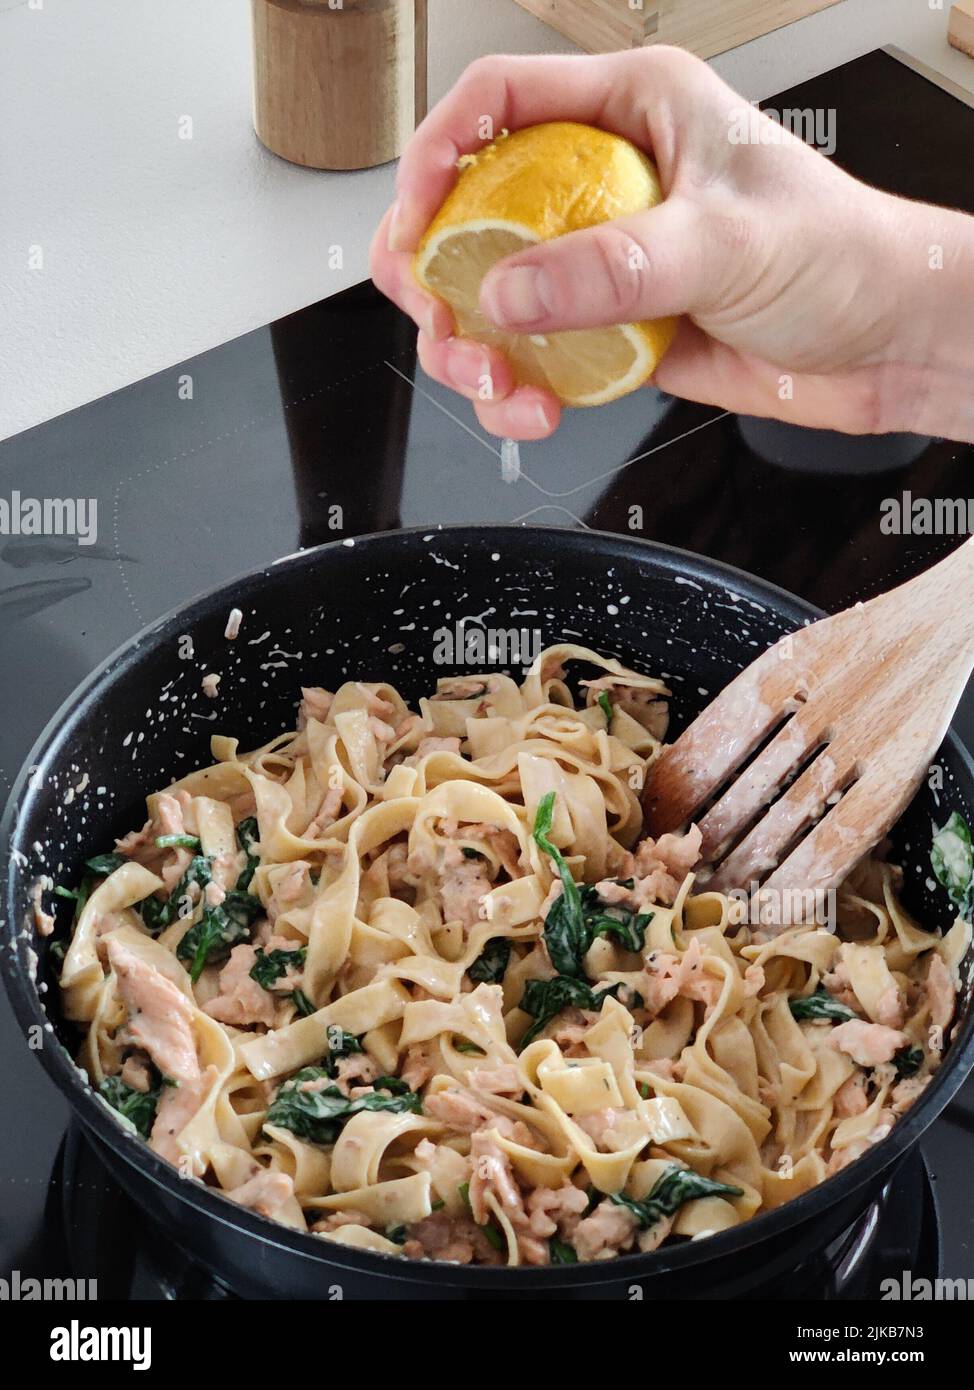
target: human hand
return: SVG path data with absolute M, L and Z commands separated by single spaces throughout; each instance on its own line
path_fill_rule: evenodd
M 413 252 L 456 179 L 458 156 L 480 149 L 484 116 L 496 131 L 563 119 L 592 124 L 627 137 L 652 156 L 667 200 L 655 209 L 539 244 L 497 264 L 483 280 L 480 307 L 500 327 L 534 334 L 684 314 L 676 339 L 654 375 L 653 384 L 672 394 L 739 412 L 862 434 L 910 428 L 971 439 L 974 415 L 953 405 L 951 395 L 962 383 L 968 397 L 974 361 L 966 361 L 974 268 L 974 221 L 958 213 L 908 202 L 862 184 L 777 125 L 769 143 L 735 143 L 732 137 L 745 102 L 704 63 L 679 49 L 654 47 L 598 57 L 490 57 L 475 62 L 421 125 L 399 163 L 396 199 L 372 242 L 371 264 L 374 283 L 419 323 L 418 355 L 427 373 L 473 401 L 482 426 L 497 435 L 542 439 L 556 430 L 562 409 L 553 394 L 532 386 L 515 387 L 508 362 L 499 351 L 454 337 L 451 309 L 419 288 L 412 274 Z M 945 243 L 955 251 L 939 283 L 931 278 L 930 249 Z M 487 373 L 493 398 L 481 401 L 477 387 Z

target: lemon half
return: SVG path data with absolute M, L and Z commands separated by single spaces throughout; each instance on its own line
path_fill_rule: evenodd
M 558 121 L 530 127 L 499 137 L 474 156 L 464 156 L 458 181 L 425 234 L 415 258 L 414 271 L 419 284 L 451 305 L 460 335 L 501 349 L 510 360 L 517 382 L 548 388 L 567 406 L 594 406 L 614 400 L 640 387 L 651 376 L 673 338 L 677 321 L 668 319 L 537 335 L 514 334 L 495 327 L 479 309 L 479 288 L 485 274 L 499 260 L 534 244 L 655 206 L 663 199 L 653 162 L 626 139 L 585 125 Z

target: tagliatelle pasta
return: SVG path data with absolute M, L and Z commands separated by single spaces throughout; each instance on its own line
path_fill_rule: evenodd
M 165 1159 L 245 1206 L 324 1239 L 395 1256 L 516 1265 L 603 1259 L 725 1229 L 801 1194 L 878 1143 L 931 1079 L 945 1047 L 970 928 L 960 919 L 943 938 L 912 923 L 896 898 L 898 870 L 876 858 L 863 863 L 838 894 L 836 922 L 773 929 L 751 919 L 747 901 L 707 890 L 698 830 L 641 840 L 640 789 L 666 735 L 666 687 L 579 646 L 544 651 L 520 684 L 499 674 L 444 679 L 414 714 L 388 683 L 304 689 L 296 730 L 246 754 L 232 737 L 213 738 L 214 763 L 147 797 L 149 820 L 90 863 L 60 973 L 64 1015 L 85 1030 L 80 1059 L 103 1099 Z

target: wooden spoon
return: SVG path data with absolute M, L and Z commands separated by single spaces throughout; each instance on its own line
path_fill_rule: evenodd
M 744 891 L 766 904 L 763 921 L 801 920 L 777 915 L 780 901 L 836 888 L 863 857 L 881 841 L 910 801 L 941 743 L 974 664 L 974 536 L 930 570 L 887 593 L 805 627 L 774 644 L 727 686 L 652 767 L 643 796 L 647 833 L 657 837 L 699 818 L 703 862 L 714 869 L 698 887 Z

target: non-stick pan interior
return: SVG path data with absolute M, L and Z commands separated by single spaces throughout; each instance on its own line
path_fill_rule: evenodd
M 31 886 L 42 873 L 67 886 L 78 880 L 83 859 L 145 821 L 144 796 L 210 760 L 209 737 L 223 732 L 252 747 L 293 726 L 301 684 L 334 687 L 348 678 L 391 681 L 409 702 L 433 690 L 438 677 L 482 668 L 447 656 L 462 646 L 463 634 L 479 630 L 486 635 L 468 643 L 488 648 L 516 632 L 532 649 L 567 641 L 594 648 L 646 673 L 662 675 L 672 688 L 672 733 L 678 732 L 726 682 L 778 637 L 817 616 L 812 609 L 766 584 L 679 551 L 589 532 L 517 528 L 459 528 L 380 535 L 299 554 L 207 596 L 155 625 L 98 670 L 46 730 L 8 805 L 4 825 L 11 855 L 5 895 L 11 934 L 23 930 Z M 906 903 L 925 925 L 947 926 L 951 917 L 945 897 L 931 882 L 928 856 L 931 824 L 956 809 L 972 820 L 974 777 L 960 745 L 949 738 L 939 756 L 943 787 L 922 789 L 894 834 L 894 854 L 906 867 Z M 57 1034 L 72 1052 L 77 1040 L 58 1018 L 56 979 L 29 926 L 4 962 L 22 980 L 37 950 L 36 979 Z M 235 641 L 224 636 L 231 608 L 244 615 Z M 14 987 L 22 1019 L 39 1004 Z M 207 674 L 221 676 L 215 700 L 201 689 Z M 59 912 L 58 933 L 66 931 L 70 903 Z M 502 661 L 487 669 L 521 671 Z

